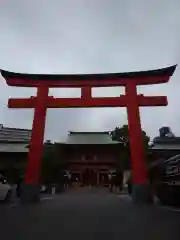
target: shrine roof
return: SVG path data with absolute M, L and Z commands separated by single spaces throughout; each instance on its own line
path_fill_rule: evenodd
M 15 128 L 8 127 L 4 127 L 3 124 L 0 124 L 0 143 L 3 142 L 9 142 L 16 143 L 20 142 L 24 143 L 29 142 L 31 138 L 31 134 L 32 130 L 27 129 Z
M 156 137 L 153 139 L 153 143 L 156 144 L 172 144 L 170 145 L 175 144 L 180 144 L 180 137 Z
M 153 143 L 151 149 L 154 150 L 180 150 L 180 137 L 162 137 L 158 136 L 153 139 Z
M 149 149 L 153 150 L 180 150 L 180 144 L 156 144 Z
M 104 132 L 74 132 L 70 131 L 66 142 L 64 143 L 69 144 L 108 144 L 106 145 L 113 144 L 121 144 L 121 143 L 117 141 L 113 141 L 108 131 Z
M 106 73 L 86 74 L 41 74 L 17 73 L 4 70 L 0 70 L 2 75 L 6 80 L 11 79 L 11 80 L 15 79 L 34 80 L 38 80 L 36 81 L 42 80 L 57 81 L 61 82 L 62 81 L 69 81 L 74 82 L 78 80 L 79 81 L 84 81 L 89 80 L 94 81 L 92 80 L 96 79 L 100 81 L 109 81 L 109 79 L 119 81 L 119 78 L 130 78 L 147 77 L 151 77 L 156 76 L 154 77 L 163 76 L 172 76 L 176 68 L 176 64 L 172 66 L 159 69 L 144 71 L 127 72 L 115 73 Z

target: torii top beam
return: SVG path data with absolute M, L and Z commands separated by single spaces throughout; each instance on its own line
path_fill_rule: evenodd
M 175 70 L 177 65 L 172 66 L 160 69 L 145 71 L 134 72 L 114 73 L 90 74 L 35 74 L 17 73 L 1 70 L 1 74 L 5 79 L 9 86 L 28 87 L 37 87 L 41 85 L 45 85 L 52 88 L 55 87 L 94 87 L 117 86 L 125 86 L 128 81 L 134 81 L 135 84 L 138 85 L 155 84 L 168 82 L 170 77 L 172 76 Z

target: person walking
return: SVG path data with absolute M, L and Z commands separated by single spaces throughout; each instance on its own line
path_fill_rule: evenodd
M 115 184 L 116 176 L 115 172 L 113 172 L 109 174 L 109 181 L 110 185 L 109 183 L 109 188 L 110 192 L 114 192 L 113 191 Z
M 67 190 L 69 187 L 69 185 L 71 177 L 70 173 L 67 171 L 66 173 L 65 171 L 64 178 L 64 190 Z
M 71 185 L 71 182 L 72 176 L 70 172 L 68 172 L 68 189 Z
M 116 171 L 115 180 L 115 182 L 116 192 L 119 193 L 122 191 L 123 179 L 123 175 L 122 171 L 118 170 L 120 171 Z
M 20 176 L 17 181 L 16 188 L 16 197 L 19 198 L 21 197 L 22 190 L 23 180 L 24 182 L 24 177 L 22 176 Z
M 112 175 L 110 171 L 108 174 L 108 183 L 109 191 L 112 192 L 112 187 L 111 186 L 112 182 L 111 184 Z

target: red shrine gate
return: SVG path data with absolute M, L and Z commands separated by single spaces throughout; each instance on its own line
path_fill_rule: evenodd
M 37 96 L 35 97 L 20 99 L 9 99 L 8 108 L 35 108 L 32 131 L 32 135 L 26 173 L 25 177 L 24 198 L 25 201 L 31 201 L 39 196 L 38 187 L 40 172 L 43 147 L 44 131 L 45 127 L 46 113 L 46 108 L 63 108 L 86 107 L 126 107 L 127 111 L 129 128 L 131 153 L 131 160 L 133 172 L 133 198 L 134 202 L 146 202 L 148 195 L 148 179 L 141 133 L 141 127 L 139 111 L 139 106 L 163 106 L 167 105 L 167 98 L 164 96 L 150 96 L 138 95 L 136 87 L 139 85 L 155 84 L 168 82 L 169 79 L 174 73 L 176 66 L 172 66 L 166 68 L 155 70 L 137 72 L 123 73 L 95 74 L 58 75 L 23 74 L 10 72 L 1 70 L 1 73 L 9 86 L 26 87 L 37 87 Z M 93 98 L 91 94 L 92 87 L 106 87 L 109 86 L 125 86 L 126 94 L 118 97 L 113 97 Z M 81 88 L 81 98 L 55 98 L 48 95 L 49 88 L 57 88 L 62 87 Z

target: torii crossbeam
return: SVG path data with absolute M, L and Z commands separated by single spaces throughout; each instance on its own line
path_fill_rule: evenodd
M 167 106 L 167 97 L 163 96 L 146 96 L 137 94 L 137 85 L 141 85 L 165 83 L 169 81 L 170 76 L 172 76 L 177 65 L 169 67 L 155 70 L 137 72 L 121 73 L 95 74 L 51 75 L 39 74 L 29 74 L 15 73 L 1 70 L 1 73 L 9 86 L 26 87 L 37 87 L 37 97 L 23 98 L 18 99 L 10 98 L 8 104 L 9 108 L 35 108 L 31 140 L 25 179 L 25 185 L 23 195 L 23 201 L 30 202 L 39 198 L 39 180 L 42 156 L 46 113 L 47 108 L 60 108 L 95 107 L 125 107 L 127 108 L 131 153 L 131 161 L 133 173 L 133 198 L 134 202 L 143 203 L 149 201 L 149 187 L 147 170 L 144 152 L 143 142 L 141 134 L 141 127 L 139 111 L 140 106 Z M 125 94 L 118 97 L 94 98 L 91 94 L 92 87 L 105 87 L 107 86 L 125 86 Z M 68 87 L 75 88 L 81 88 L 81 98 L 56 98 L 48 96 L 49 88 L 60 88 Z

